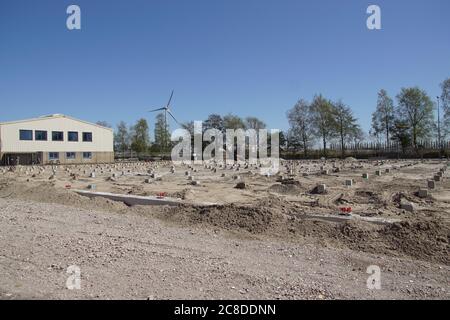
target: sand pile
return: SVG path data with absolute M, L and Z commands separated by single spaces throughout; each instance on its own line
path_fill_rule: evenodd
M 179 224 L 211 226 L 234 232 L 244 232 L 260 236 L 280 237 L 292 241 L 300 240 L 305 237 L 312 238 L 325 245 L 337 247 L 346 247 L 350 249 L 377 254 L 386 254 L 396 256 L 408 256 L 418 259 L 450 264 L 450 259 L 448 253 L 449 248 L 450 228 L 442 221 L 429 221 L 403 222 L 385 226 L 380 226 L 358 221 L 351 221 L 339 224 L 305 219 L 301 214 L 295 215 L 281 206 L 281 201 L 271 200 L 271 206 L 267 206 L 267 201 L 254 206 L 231 205 L 209 206 L 184 206 L 165 208 L 157 217 Z M 140 210 L 148 211 L 148 208 L 141 207 Z
M 382 239 L 396 250 L 420 259 L 437 261 L 446 264 L 450 264 L 449 246 L 450 242 L 450 228 L 444 221 L 435 220 L 431 221 L 417 221 L 413 222 L 405 221 L 386 226 L 378 232 Z
M 270 192 L 276 193 L 284 195 L 296 195 L 300 193 L 302 189 L 301 189 L 299 184 L 293 184 L 295 183 L 290 184 L 282 183 L 280 184 L 274 184 L 269 187 L 268 190 Z
M 79 195 L 70 190 L 55 187 L 52 182 L 45 182 L 25 184 L 21 183 L 11 183 L 7 181 L 0 181 L 0 198 L 16 198 L 25 200 L 49 203 L 54 203 L 76 207 L 92 210 L 112 211 L 117 212 L 123 212 L 128 208 L 125 204 L 98 197 L 99 198 L 90 198 Z
M 258 207 L 243 206 L 231 204 L 232 205 L 198 206 L 192 206 L 166 207 L 159 217 L 183 224 L 202 224 L 219 228 L 231 231 L 246 231 L 255 234 L 266 233 L 274 220 L 281 219 L 277 214 L 268 208 Z M 143 209 L 149 209 L 140 207 Z

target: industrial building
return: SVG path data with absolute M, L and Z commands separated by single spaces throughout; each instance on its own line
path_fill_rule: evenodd
M 53 114 L 32 119 L 7 122 L 0 122 L 0 164 L 5 165 L 57 164 L 108 163 L 114 162 L 113 137 L 113 129 L 105 127 L 59 114 Z

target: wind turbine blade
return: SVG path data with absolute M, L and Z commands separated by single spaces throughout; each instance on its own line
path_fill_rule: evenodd
M 154 112 L 164 110 L 167 108 L 163 107 L 161 108 L 160 108 L 148 111 L 149 112 Z
M 168 108 L 167 111 L 169 114 L 175 121 L 178 125 L 182 126 L 174 116 L 170 110 Z
M 166 108 L 168 108 L 172 99 L 174 92 L 174 90 L 172 90 L 172 92 L 168 102 Z

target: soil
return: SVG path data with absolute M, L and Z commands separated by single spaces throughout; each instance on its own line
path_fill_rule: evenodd
M 445 178 L 427 199 L 419 199 L 415 193 L 425 179 L 443 165 L 439 162 L 408 162 L 390 163 L 391 167 L 399 167 L 398 172 L 364 181 L 357 178 L 360 174 L 383 164 L 349 161 L 344 162 L 361 169 L 342 168 L 338 175 L 321 175 L 318 163 L 309 163 L 308 172 L 317 167 L 317 174 L 283 179 L 240 173 L 245 179 L 246 189 L 236 189 L 233 178 L 222 178 L 201 167 L 194 173 L 202 182 L 201 186 L 190 186 L 184 182 L 182 169 L 170 179 L 163 177 L 161 181 L 143 183 L 141 175 L 117 177 L 113 181 L 100 173 L 97 178 L 79 177 L 72 182 L 73 171 L 82 172 L 85 168 L 61 167 L 55 172 L 24 174 L 23 167 L 0 173 L 0 299 L 73 299 L 77 298 L 136 299 L 355 299 L 448 299 L 450 267 L 449 183 Z M 72 189 L 96 183 L 97 190 L 142 195 L 153 195 L 158 190 L 167 191 L 167 196 L 185 199 L 184 204 L 177 206 L 129 206 L 102 198 L 88 198 L 75 193 Z M 350 206 L 362 216 L 395 217 L 399 222 L 377 225 L 357 220 L 336 223 L 311 218 L 309 214 L 337 214 L 341 206 Z M 65 285 L 68 275 L 65 270 L 71 265 L 81 266 L 82 290 L 68 290 Z M 366 268 L 371 265 L 379 265 L 382 271 L 382 290 L 368 290 Z M 400 210 L 399 205 L 402 198 L 412 202 L 418 207 L 413 213 Z M 327 183 L 328 194 L 320 195 L 310 193 L 317 183 Z M 350 188 L 343 186 L 341 175 L 356 179 L 356 184 Z M 286 168 L 298 167 L 305 164 L 287 162 Z M 143 164 L 135 164 L 135 171 L 144 173 Z M 166 170 L 168 165 L 160 162 L 155 170 Z M 46 175 L 55 176 L 50 181 Z

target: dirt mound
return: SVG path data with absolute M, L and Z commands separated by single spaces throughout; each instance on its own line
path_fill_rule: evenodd
M 306 237 L 327 245 L 338 247 L 345 247 L 355 250 L 377 254 L 386 254 L 396 256 L 408 256 L 418 259 L 438 262 L 450 265 L 450 258 L 448 254 L 450 238 L 450 228 L 448 222 L 443 220 L 418 218 L 414 221 L 397 223 L 385 226 L 379 226 L 359 221 L 351 221 L 340 224 L 312 220 L 303 215 L 310 209 L 287 202 L 274 195 L 261 200 L 251 205 L 239 205 L 235 204 L 208 206 L 181 205 L 176 207 L 160 207 L 150 206 L 129 208 L 124 204 L 101 198 L 87 198 L 65 189 L 55 187 L 54 182 L 34 183 L 11 183 L 0 180 L 0 198 L 16 198 L 40 202 L 55 203 L 92 210 L 102 210 L 112 212 L 130 213 L 134 212 L 153 216 L 163 220 L 175 222 L 179 225 L 198 225 L 208 227 L 215 227 L 237 233 L 241 232 L 255 235 L 281 238 L 296 241 Z M 272 185 L 280 192 L 298 192 L 296 185 L 279 185 Z M 184 198 L 188 198 L 189 192 L 185 190 Z
M 349 249 L 379 254 L 385 254 L 397 256 L 406 255 L 420 260 L 435 261 L 446 264 L 450 264 L 450 258 L 448 254 L 449 246 L 450 229 L 441 222 L 434 221 L 400 222 L 380 227 L 361 222 L 351 221 L 337 226 L 335 230 L 337 238 L 344 243 Z
M 450 233 L 448 227 L 443 222 L 431 221 L 403 222 L 385 226 L 381 226 L 359 221 L 350 221 L 339 224 L 307 219 L 300 214 L 295 215 L 280 204 L 272 198 L 271 206 L 263 205 L 249 206 L 227 205 L 203 207 L 199 206 L 182 206 L 174 208 L 165 208 L 160 217 L 164 219 L 179 223 L 208 225 L 235 232 L 243 231 L 262 236 L 280 237 L 295 241 L 306 237 L 314 239 L 323 244 L 338 247 L 346 247 L 350 249 L 377 254 L 385 254 L 395 256 L 409 256 L 421 260 L 434 261 L 450 265 L 450 259 L 448 254 Z
M 271 210 L 263 207 L 243 206 L 231 204 L 233 205 L 201 206 L 181 206 L 173 208 L 165 207 L 162 213 L 165 219 L 179 222 L 199 224 L 204 224 L 231 231 L 242 230 L 255 234 L 263 233 L 268 230 L 274 219 L 280 219 L 280 217 L 275 217 L 276 214 Z
M 79 195 L 72 191 L 62 188 L 56 188 L 52 182 L 41 182 L 38 184 L 31 184 L 14 183 L 14 184 L 2 181 L 0 184 L 0 197 L 5 198 L 15 198 L 32 201 L 50 203 L 54 203 L 93 210 L 92 209 L 108 211 L 123 212 L 128 208 L 125 204 L 99 197 L 95 198 L 90 198 Z
M 421 221 L 411 222 L 405 221 L 387 226 L 380 230 L 379 232 L 384 241 L 390 244 L 394 249 L 417 258 L 428 260 L 435 260 L 446 264 L 450 264 L 450 257 L 448 253 L 450 248 L 450 228 L 442 221 Z
M 300 186 L 298 184 L 292 183 L 285 184 L 281 183 L 282 184 L 274 184 L 269 187 L 268 190 L 270 192 L 286 195 L 293 195 L 298 194 L 301 190 Z

